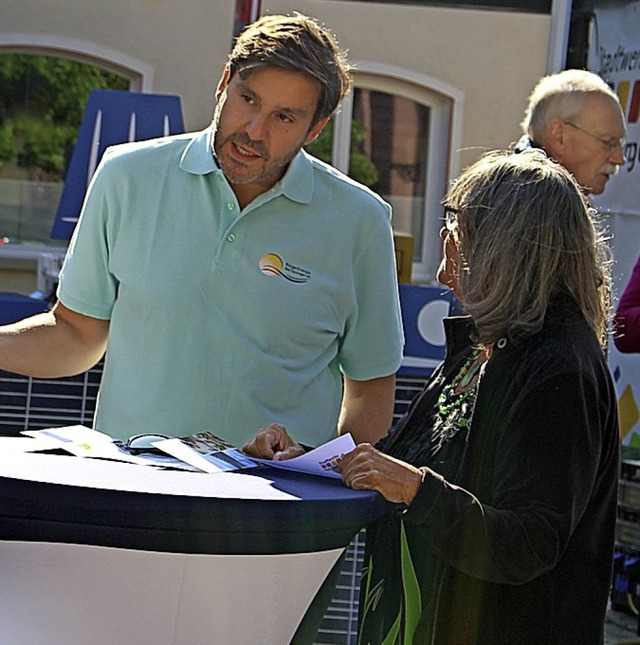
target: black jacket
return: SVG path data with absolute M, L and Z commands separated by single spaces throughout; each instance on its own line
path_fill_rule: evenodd
M 498 342 L 481 381 L 468 434 L 458 436 L 426 465 L 423 486 L 409 508 L 369 528 L 373 569 L 381 560 L 375 541 L 386 542 L 402 520 L 405 535 L 391 549 L 396 551 L 405 539 L 418 582 L 421 613 L 413 642 L 442 644 L 585 645 L 602 643 L 604 620 L 610 586 L 616 516 L 619 467 L 619 445 L 616 395 L 606 361 L 594 334 L 574 305 L 566 303 L 551 308 L 540 332 L 518 342 Z M 469 351 L 469 319 L 447 319 L 448 351 L 445 362 L 431 379 L 424 392 L 380 447 L 391 454 L 402 455 L 404 440 L 415 441 L 443 383 L 455 376 Z M 377 574 L 388 578 L 407 565 L 399 560 L 379 567 Z M 363 643 L 376 638 L 376 618 L 369 612 L 373 630 L 365 626 Z

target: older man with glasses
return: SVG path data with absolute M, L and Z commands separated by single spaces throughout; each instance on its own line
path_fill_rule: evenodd
M 551 157 L 563 165 L 571 172 L 587 194 L 602 194 L 609 179 L 625 161 L 624 150 L 624 138 L 626 134 L 624 115 L 617 96 L 598 75 L 582 70 L 571 69 L 541 78 L 530 96 L 522 126 L 525 134 L 516 145 L 516 152 L 531 147 L 542 148 Z

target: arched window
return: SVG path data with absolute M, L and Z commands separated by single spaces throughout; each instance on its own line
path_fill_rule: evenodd
M 4 51 L 0 48 L 0 241 L 5 244 L 33 246 L 57 244 L 50 239 L 51 228 L 60 196 L 65 174 L 90 91 L 97 88 L 127 90 L 130 84 L 129 79 L 95 65 L 46 54 Z
M 463 102 L 461 93 L 452 88 L 434 87 L 433 79 L 412 75 L 404 71 L 363 63 L 356 63 L 353 92 L 345 101 L 325 139 L 333 135 L 330 155 L 327 150 L 327 142 L 318 141 L 311 150 L 354 178 L 369 186 L 394 206 L 393 225 L 395 232 L 413 236 L 413 280 L 417 282 L 433 282 L 440 259 L 441 247 L 438 233 L 441 225 L 441 202 L 446 191 L 448 178 L 456 172 L 460 108 Z

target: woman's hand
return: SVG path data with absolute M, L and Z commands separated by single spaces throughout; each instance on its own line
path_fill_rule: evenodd
M 246 443 L 242 449 L 248 455 L 259 458 L 275 460 L 286 460 L 299 456 L 305 452 L 304 448 L 290 437 L 285 426 L 276 423 L 272 423 L 267 427 L 260 430 L 253 439 Z
M 365 443 L 358 445 L 353 451 L 343 456 L 340 465 L 343 481 L 350 487 L 356 490 L 375 490 L 382 494 L 385 499 L 391 502 L 409 504 L 413 501 L 422 483 L 422 472 L 416 467 L 382 453 L 369 444 Z

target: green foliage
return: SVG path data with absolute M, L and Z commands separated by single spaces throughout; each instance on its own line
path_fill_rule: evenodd
M 128 89 L 128 81 L 120 76 L 89 65 L 70 60 L 37 55 L 21 54 L 1 54 L 0 59 L 0 161 L 12 162 L 23 168 L 42 171 L 59 180 L 64 170 L 66 152 L 74 143 L 91 89 Z
M 14 131 L 12 123 L 6 123 L 4 127 L 0 127 L 0 171 L 2 170 L 4 161 L 10 161 L 16 159 L 17 155 L 17 149 L 14 138 Z
M 349 164 L 349 177 L 369 187 L 375 185 L 379 178 L 379 174 L 375 166 L 362 150 L 365 134 L 365 129 L 363 124 L 353 119 L 351 127 L 351 146 Z M 306 151 L 327 163 L 332 163 L 333 118 L 317 138 L 310 144 L 305 147 Z
M 65 152 L 77 134 L 77 127 L 53 123 L 48 114 L 42 119 L 36 119 L 23 113 L 15 117 L 12 121 L 14 140 L 20 142 L 20 149 L 15 158 L 18 166 L 24 168 L 38 168 L 49 174 L 63 174 L 65 167 Z

